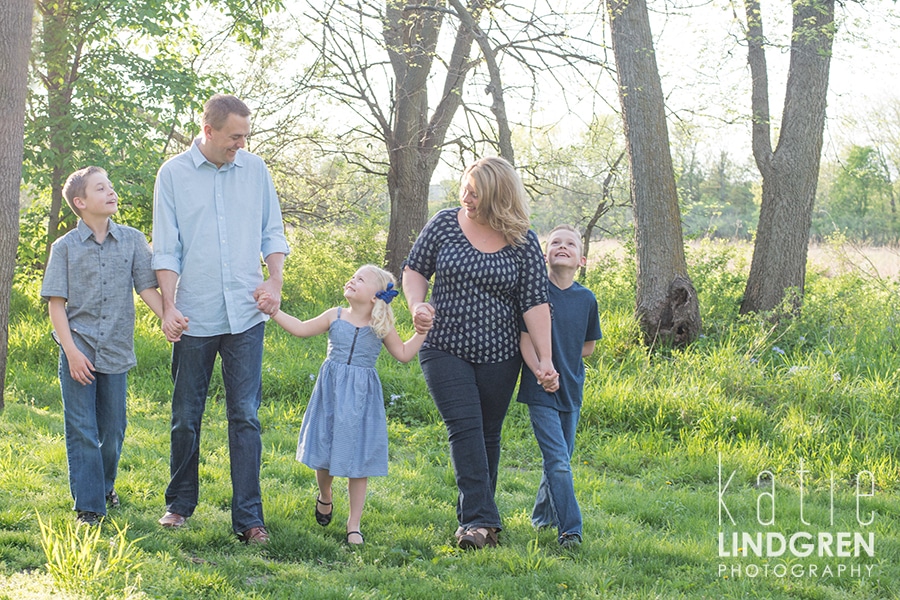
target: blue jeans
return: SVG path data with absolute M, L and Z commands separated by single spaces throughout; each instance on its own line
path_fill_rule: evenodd
M 442 351 L 430 348 L 420 351 L 420 361 L 427 385 L 447 429 L 451 456 L 458 490 L 457 513 L 459 525 L 465 528 L 491 527 L 500 529 L 501 525 L 500 515 L 494 500 L 499 467 L 501 430 L 518 377 L 521 361 L 519 357 L 495 364 L 474 364 Z
M 168 511 L 187 517 L 192 515 L 198 503 L 199 491 L 199 456 L 201 423 L 216 355 L 222 356 L 221 366 L 225 392 L 232 488 L 232 524 L 235 532 L 241 533 L 251 528 L 264 525 L 259 479 L 261 458 L 261 430 L 258 415 L 262 394 L 261 374 L 264 322 L 242 333 L 203 337 L 184 336 L 173 345 L 172 368 L 173 382 L 170 470 L 172 477 L 164 495 Z
M 127 372 L 116 374 L 93 373 L 95 378 L 89 385 L 83 385 L 71 378 L 68 361 L 64 352 L 60 349 L 59 368 L 59 377 L 64 409 L 64 426 L 70 488 L 74 501 L 74 510 L 106 514 L 106 495 L 114 487 L 126 426 L 126 406 Z
M 561 412 L 551 407 L 536 405 L 528 405 L 533 430 L 542 454 L 543 462 L 543 471 L 532 515 L 532 522 L 535 527 L 556 526 L 560 537 L 564 534 L 577 534 L 581 539 L 582 533 L 582 516 L 575 496 L 571 460 L 574 448 L 576 430 L 580 413 L 576 411 L 570 412 Z

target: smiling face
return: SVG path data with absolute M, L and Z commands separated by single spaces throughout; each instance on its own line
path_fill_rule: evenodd
M 466 177 L 460 190 L 460 203 L 467 217 L 471 219 L 477 220 L 478 214 L 477 209 L 479 200 L 474 179 L 470 176 Z
M 75 197 L 73 201 L 83 216 L 92 216 L 107 217 L 116 213 L 118 206 L 118 197 L 105 172 L 99 171 L 88 175 L 85 179 L 85 191 L 83 195 Z
M 364 301 L 371 300 L 374 302 L 376 293 L 382 288 L 377 274 L 370 269 L 363 267 L 356 271 L 356 272 L 344 286 L 344 297 L 348 299 L 360 300 Z
M 222 127 L 217 129 L 208 123 L 203 125 L 203 138 L 200 145 L 201 151 L 207 160 L 219 167 L 226 163 L 233 162 L 238 150 L 244 147 L 250 134 L 250 117 L 232 113 L 227 116 Z
M 576 232 L 566 229 L 555 229 L 551 234 L 547 244 L 547 250 L 546 254 L 548 263 L 552 269 L 556 267 L 573 269 L 584 265 L 586 260 L 582 253 L 582 241 L 580 237 Z

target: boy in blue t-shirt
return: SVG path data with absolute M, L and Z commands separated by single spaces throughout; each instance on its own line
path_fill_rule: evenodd
M 593 353 L 596 341 L 602 337 L 596 299 L 591 291 L 574 281 L 576 270 L 586 263 L 580 234 L 573 226 L 559 225 L 551 231 L 547 244 L 546 259 L 549 266 L 549 297 L 552 310 L 552 356 L 558 375 L 557 380 L 539 382 L 532 371 L 537 365 L 537 358 L 527 330 L 521 333 L 521 348 L 524 361 L 517 401 L 528 405 L 532 426 L 543 457 L 543 472 L 532 514 L 532 522 L 535 527 L 557 526 L 559 544 L 565 548 L 580 545 L 582 538 L 582 516 L 575 496 L 572 471 L 570 465 L 580 413 L 585 375 L 583 358 Z
M 163 307 L 155 273 L 151 267 L 151 250 L 144 234 L 133 228 L 117 224 L 110 219 L 118 209 L 118 197 L 105 171 L 98 167 L 87 167 L 69 175 L 62 192 L 72 211 L 79 217 L 76 227 L 53 243 L 43 279 L 41 295 L 48 302 L 54 340 L 60 345 L 59 376 L 63 402 L 65 437 L 70 487 L 79 524 L 97 525 L 110 507 L 117 507 L 120 501 L 114 487 L 126 426 L 127 373 L 136 363 L 134 349 L 135 291 L 159 318 Z

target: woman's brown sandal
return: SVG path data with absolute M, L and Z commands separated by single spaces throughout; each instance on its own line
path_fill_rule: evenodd
M 459 547 L 466 550 L 471 549 L 481 549 L 486 546 L 491 547 L 496 547 L 498 543 L 497 529 L 485 527 L 466 530 L 459 538 Z

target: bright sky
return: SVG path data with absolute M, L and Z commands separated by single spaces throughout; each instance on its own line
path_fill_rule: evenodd
M 668 108 L 673 114 L 669 136 L 675 139 L 674 122 L 688 122 L 699 128 L 710 156 L 726 149 L 735 161 L 752 163 L 748 119 L 750 103 L 749 71 L 742 29 L 743 0 L 648 0 L 659 66 Z M 839 28 L 832 59 L 825 147 L 826 160 L 832 160 L 851 143 L 868 144 L 866 127 L 872 128 L 880 107 L 891 102 L 900 104 L 900 51 L 895 40 L 900 32 L 900 4 L 891 0 L 869 0 L 863 4 L 853 0 L 837 4 Z M 593 113 L 608 114 L 619 107 L 613 81 L 608 77 L 609 90 L 601 98 L 586 92 L 578 105 L 579 117 L 565 117 L 557 84 L 543 86 L 538 104 L 530 104 L 527 92 L 517 102 L 511 92 L 507 99 L 511 118 L 519 122 L 559 123 L 559 139 L 565 142 L 585 126 Z M 790 24 L 790 3 L 786 0 L 763 0 L 764 26 L 768 39 L 787 47 Z M 768 48 L 767 56 L 770 84 L 770 103 L 773 119 L 780 119 L 789 54 Z M 457 171 L 440 166 L 434 180 L 459 176 Z M 288 13 L 298 17 L 302 1 L 287 0 Z M 515 81 L 516 74 L 506 62 L 503 75 L 506 82 Z M 609 36 L 605 25 L 593 29 L 591 36 Z M 482 93 L 481 84 L 468 86 L 468 93 Z M 554 7 L 564 11 L 565 0 L 554 0 Z M 339 121 L 346 122 L 346 114 Z
M 727 144 L 729 150 L 750 156 L 749 129 L 745 122 L 750 103 L 749 80 L 746 46 L 738 41 L 742 34 L 741 25 L 735 21 L 730 3 L 720 0 L 693 7 L 683 16 L 655 16 L 652 24 L 664 88 L 670 108 L 676 111 L 688 111 L 697 106 L 711 115 L 696 122 L 708 128 L 714 141 Z M 900 53 L 896 42 L 900 29 L 900 10 L 894 1 L 876 0 L 864 3 L 846 2 L 836 8 L 839 27 L 831 63 L 825 149 L 826 156 L 837 154 L 849 143 L 863 144 L 867 142 L 866 125 L 871 125 L 871 118 L 883 104 L 900 102 Z M 769 48 L 766 53 L 770 85 L 770 107 L 773 118 L 780 119 L 789 58 L 788 53 Z M 764 31 L 770 40 L 787 45 L 791 19 L 789 2 L 763 0 Z M 725 126 L 720 117 L 739 117 L 743 117 L 738 124 Z M 737 15 L 743 21 L 743 12 Z

